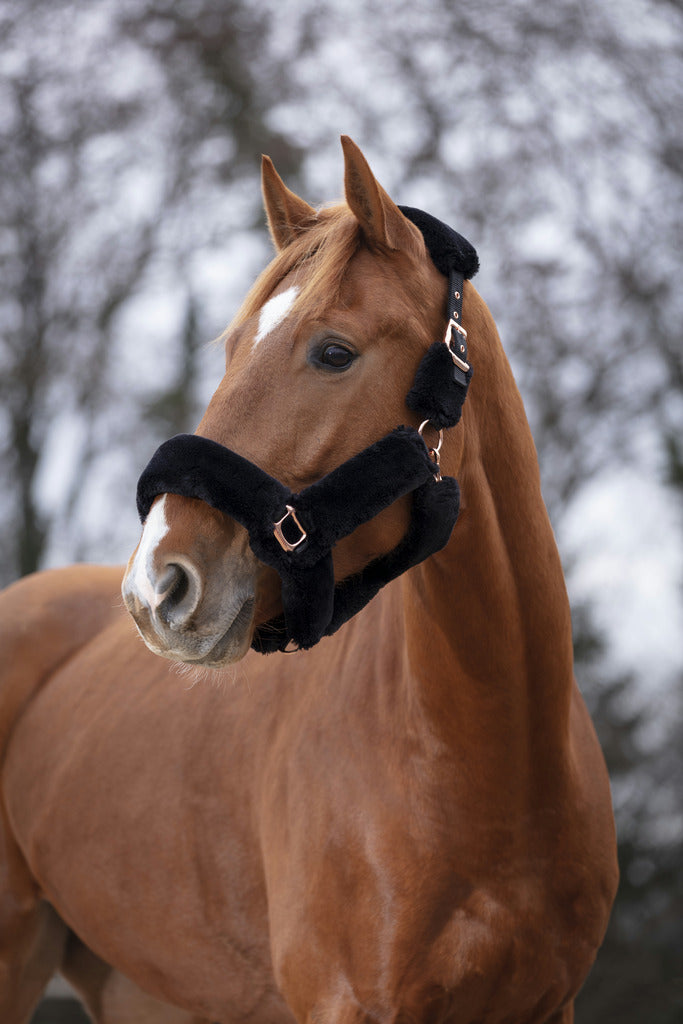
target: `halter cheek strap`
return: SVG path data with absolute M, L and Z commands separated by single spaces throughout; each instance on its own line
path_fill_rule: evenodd
M 463 280 L 477 271 L 477 254 L 464 238 L 425 212 L 401 206 L 402 212 L 420 228 L 436 268 L 449 277 L 448 324 L 444 339 L 433 344 L 422 359 L 406 402 L 423 420 L 420 431 L 400 426 L 297 494 L 249 460 L 215 442 L 197 435 L 178 435 L 161 445 L 140 477 L 137 494 L 138 511 L 143 523 L 157 495 L 171 492 L 200 499 L 236 520 L 247 530 L 254 555 L 277 571 L 282 581 L 283 614 L 257 629 L 251 646 L 263 653 L 284 649 L 291 643 L 308 649 L 358 612 L 385 584 L 446 546 L 460 510 L 457 480 L 441 476 L 438 463 L 439 446 L 429 450 L 420 434 L 428 422 L 439 432 L 459 421 L 472 372 L 467 358 L 467 335 L 461 325 Z M 412 516 L 407 534 L 394 550 L 370 563 L 360 573 L 335 585 L 331 551 L 337 542 L 402 497 L 412 493 Z
M 468 361 L 467 333 L 462 324 L 462 308 L 464 280 L 476 275 L 479 265 L 476 251 L 466 239 L 432 216 L 418 209 L 400 206 L 402 213 L 416 224 L 421 231 L 431 257 L 438 270 L 449 279 L 447 302 L 447 326 L 443 341 L 434 342 L 419 365 L 414 383 L 406 398 L 406 405 L 439 430 L 456 425 L 460 418 L 473 370 Z

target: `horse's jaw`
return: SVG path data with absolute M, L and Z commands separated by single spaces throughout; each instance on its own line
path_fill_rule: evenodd
M 190 550 L 175 543 L 165 508 L 166 499 L 162 499 L 155 506 L 147 520 L 140 543 L 129 562 L 122 583 L 122 596 L 140 635 L 149 649 L 159 656 L 191 665 L 218 668 L 239 661 L 250 648 L 255 627 L 256 593 L 261 567 L 247 544 L 236 538 L 221 551 L 218 544 L 196 545 Z

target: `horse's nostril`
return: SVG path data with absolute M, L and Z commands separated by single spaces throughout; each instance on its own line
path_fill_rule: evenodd
M 180 604 L 188 592 L 190 584 L 187 573 L 182 566 L 174 563 L 167 567 L 171 574 L 171 579 L 170 584 L 167 588 L 169 592 L 166 599 L 170 601 L 174 604 Z
M 201 593 L 201 588 L 198 575 L 193 568 L 176 562 L 167 564 L 163 573 L 159 578 L 155 590 L 160 599 L 157 608 L 157 614 L 169 627 L 177 629 L 185 626 L 199 604 Z

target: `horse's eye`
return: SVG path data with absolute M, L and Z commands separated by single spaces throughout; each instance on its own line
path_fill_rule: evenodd
M 337 342 L 327 342 L 320 350 L 317 357 L 317 362 L 328 369 L 339 370 L 343 370 L 350 366 L 355 358 L 355 353 L 343 345 Z

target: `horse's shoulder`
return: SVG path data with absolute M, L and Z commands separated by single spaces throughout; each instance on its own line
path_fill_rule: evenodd
M 16 717 L 54 672 L 116 617 L 122 614 L 120 584 L 123 572 L 121 567 L 78 565 L 63 569 L 48 570 L 24 577 L 0 593 L 0 751 Z

